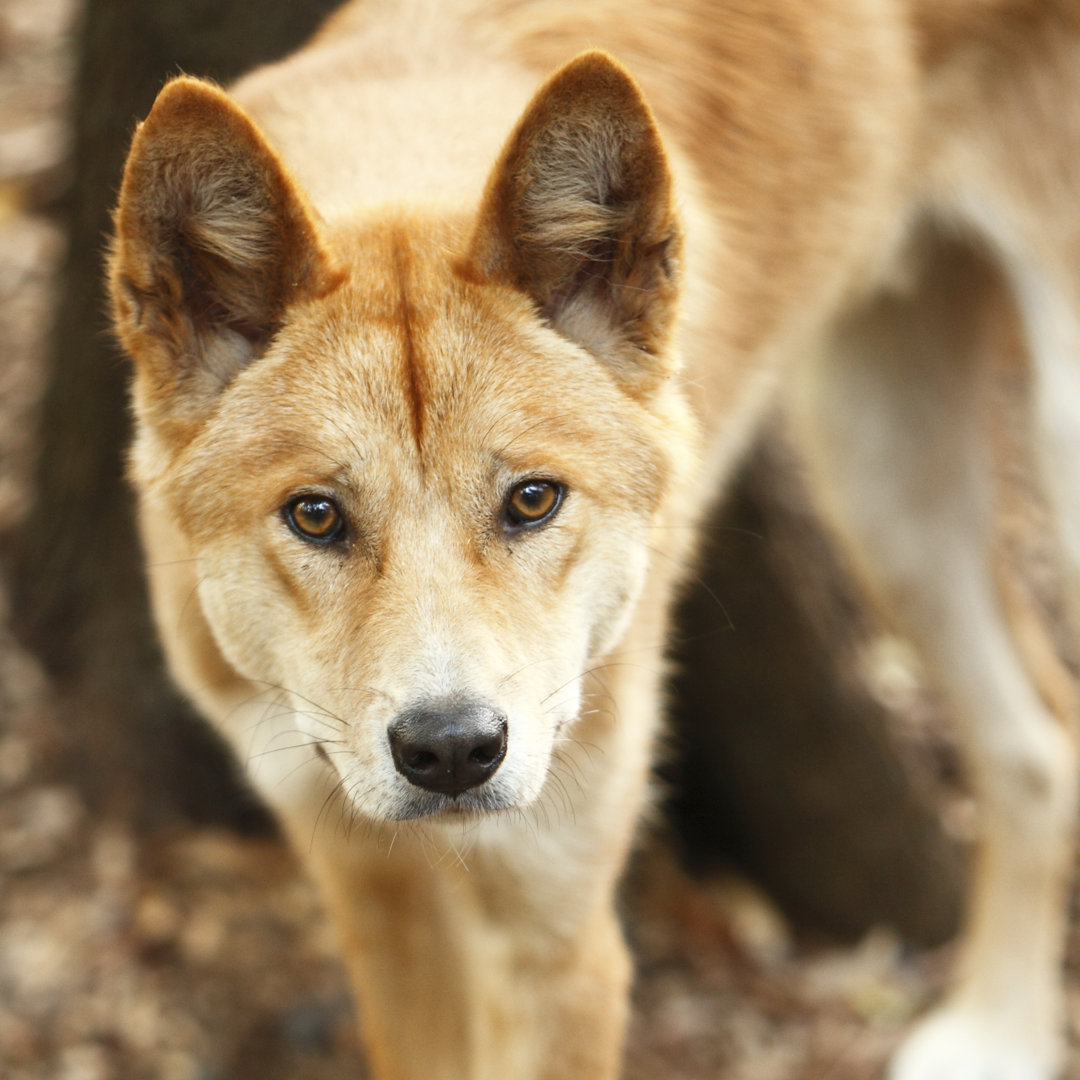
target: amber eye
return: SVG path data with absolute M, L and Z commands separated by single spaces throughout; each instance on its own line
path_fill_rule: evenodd
M 340 538 L 344 530 L 344 519 L 336 504 L 330 499 L 320 495 L 306 495 L 295 499 L 285 507 L 285 516 L 288 523 L 295 533 L 303 539 L 319 543 L 329 543 Z
M 548 480 L 530 479 L 517 484 L 510 492 L 504 510 L 506 523 L 512 528 L 518 528 L 538 525 L 550 519 L 558 509 L 562 501 L 564 490 L 561 485 Z

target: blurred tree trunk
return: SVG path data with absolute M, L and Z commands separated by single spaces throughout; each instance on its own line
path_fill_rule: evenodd
M 69 702 L 73 760 L 96 804 L 238 821 L 253 813 L 231 781 L 223 754 L 164 679 L 148 611 L 130 495 L 123 473 L 129 425 L 126 403 L 127 366 L 109 333 L 102 281 L 103 253 L 124 157 L 132 133 L 167 77 L 183 70 L 223 81 L 296 48 L 340 0 L 86 0 L 74 96 L 73 184 L 67 208 L 68 254 L 61 274 L 59 308 L 51 350 L 53 371 L 41 412 L 41 451 L 37 474 L 37 502 L 15 542 L 12 563 L 13 621 L 45 663 Z
M 149 615 L 123 460 L 129 435 L 126 402 L 127 366 L 108 333 L 101 267 L 109 217 L 130 135 L 167 76 L 180 70 L 224 80 L 297 47 L 337 0 L 88 0 L 75 99 L 74 183 L 69 206 L 70 251 L 62 274 L 60 306 L 52 350 L 54 369 L 41 414 L 42 448 L 37 476 L 38 501 L 15 541 L 12 590 L 16 622 L 65 695 L 71 733 L 71 757 L 94 804 L 158 820 L 174 815 L 239 824 L 264 822 L 233 779 L 227 759 L 202 723 L 194 719 L 165 679 Z M 851 930 L 885 915 L 920 909 L 918 937 L 934 937 L 949 921 L 954 894 L 948 873 L 919 878 L 942 864 L 940 843 L 887 755 L 877 706 L 836 672 L 835 637 L 824 636 L 799 600 L 798 567 L 817 560 L 819 538 L 808 516 L 795 534 L 780 528 L 784 469 L 760 455 L 736 488 L 712 585 L 732 614 L 738 633 L 700 640 L 686 656 L 678 713 L 688 753 L 677 819 L 693 845 L 724 843 L 795 907 L 831 925 Z M 855 614 L 838 574 L 830 574 L 824 594 L 835 586 L 839 624 Z M 689 608 L 698 627 L 715 625 L 714 606 Z M 758 543 L 730 544 L 741 528 L 764 538 Z M 777 561 L 773 533 L 785 535 Z

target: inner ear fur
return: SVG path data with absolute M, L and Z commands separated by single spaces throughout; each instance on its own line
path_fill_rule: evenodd
M 167 84 L 133 138 L 114 219 L 115 234 L 108 262 L 114 321 L 122 342 L 139 367 L 149 369 L 173 411 L 197 412 L 272 338 L 290 304 L 326 294 L 341 278 L 319 236 L 314 215 L 303 194 L 250 118 L 220 88 L 201 80 L 181 76 Z
M 682 235 L 673 205 L 671 173 L 655 121 L 631 75 L 608 55 L 595 50 L 573 59 L 540 88 L 507 142 L 487 184 L 469 255 L 472 269 L 483 278 L 507 283 L 528 293 L 549 325 L 611 364 L 619 375 L 638 383 L 664 373 L 670 365 L 670 338 L 676 310 Z

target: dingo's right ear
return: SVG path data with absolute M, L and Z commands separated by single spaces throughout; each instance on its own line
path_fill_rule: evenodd
M 110 258 L 110 284 L 115 325 L 122 342 L 140 369 L 149 373 L 150 403 L 160 415 L 182 420 L 195 420 L 236 372 L 268 343 L 290 304 L 327 293 L 340 278 L 322 244 L 308 202 L 253 122 L 223 91 L 204 81 L 182 76 L 167 84 L 134 137 L 123 179 Z

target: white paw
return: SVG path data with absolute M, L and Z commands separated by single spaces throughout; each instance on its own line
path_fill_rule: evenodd
M 994 1018 L 955 1006 L 943 1008 L 927 1017 L 903 1043 L 893 1060 L 888 1074 L 889 1080 L 1053 1080 L 1057 1077 L 1061 1055 L 1059 1041 L 1050 1030 L 1042 1034 L 994 1022 Z

